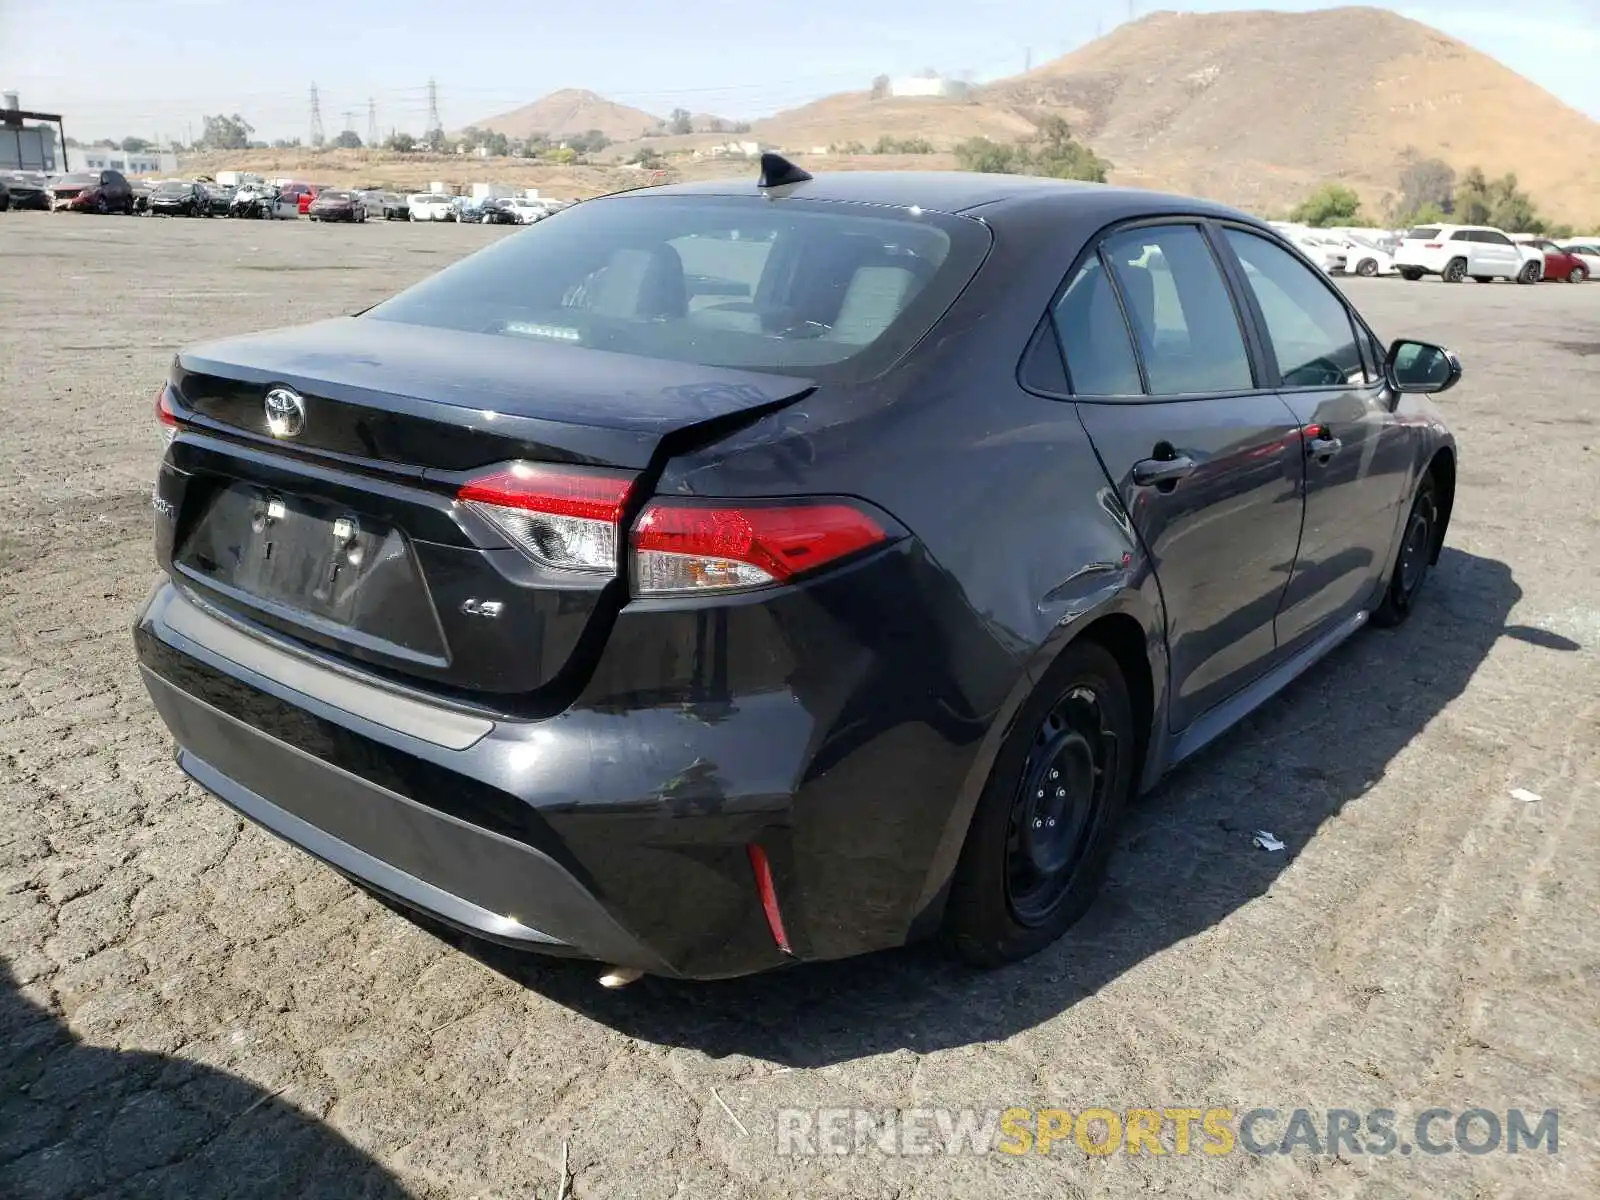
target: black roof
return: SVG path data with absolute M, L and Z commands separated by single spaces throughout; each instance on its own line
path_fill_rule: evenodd
M 1121 208 L 1154 212 L 1176 210 L 1243 217 L 1233 209 L 1208 201 L 1145 190 L 1022 175 L 990 174 L 955 171 L 844 171 L 821 174 L 808 181 L 773 190 L 776 195 L 819 200 L 864 203 L 959 213 L 981 207 L 1039 200 L 1056 201 L 1068 196 L 1080 198 L 1086 208 L 1113 210 Z M 698 195 L 739 196 L 760 194 L 754 170 L 748 177 L 666 185 L 629 192 L 622 195 Z

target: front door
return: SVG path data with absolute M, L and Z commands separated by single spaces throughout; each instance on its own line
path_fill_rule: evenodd
M 1289 648 L 1370 602 L 1387 563 L 1411 466 L 1410 444 L 1390 412 L 1390 396 L 1359 350 L 1363 331 L 1331 285 L 1287 250 L 1257 233 L 1230 226 L 1224 236 L 1237 257 L 1267 334 L 1267 352 L 1280 380 L 1280 394 L 1298 422 L 1304 462 L 1305 514 L 1298 556 L 1276 623 L 1278 645 Z
M 1166 609 L 1170 670 L 1170 721 L 1175 732 L 1267 670 L 1276 655 L 1273 621 L 1292 571 L 1300 532 L 1302 461 L 1298 420 L 1280 397 L 1257 388 L 1239 317 L 1208 239 L 1197 224 L 1164 224 L 1125 229 L 1111 235 L 1069 286 L 1054 314 L 1080 417 L 1153 565 Z

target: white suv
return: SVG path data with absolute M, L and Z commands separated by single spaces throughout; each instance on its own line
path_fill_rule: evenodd
M 1490 282 L 1497 278 L 1511 279 L 1521 283 L 1537 283 L 1543 273 L 1542 258 L 1530 255 L 1501 230 L 1489 227 L 1430 225 L 1412 229 L 1406 234 L 1394 256 L 1395 267 L 1405 279 L 1414 281 L 1426 274 L 1439 275 L 1445 282 L 1456 283 L 1470 277 L 1479 282 Z

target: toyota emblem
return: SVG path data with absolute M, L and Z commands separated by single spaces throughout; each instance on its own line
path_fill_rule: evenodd
M 306 415 L 304 398 L 291 388 L 277 387 L 267 391 L 264 406 L 268 428 L 274 437 L 290 438 L 300 435 L 305 425 Z

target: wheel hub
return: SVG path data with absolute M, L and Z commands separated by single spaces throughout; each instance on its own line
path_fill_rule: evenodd
M 1068 692 L 1048 715 L 1035 736 L 1013 807 L 1008 844 L 1007 891 L 1012 914 L 1025 925 L 1046 923 L 1064 895 L 1070 890 L 1078 869 L 1099 830 L 1106 808 L 1105 793 L 1115 774 L 1116 739 L 1105 727 L 1099 698 L 1091 688 L 1077 687 Z

